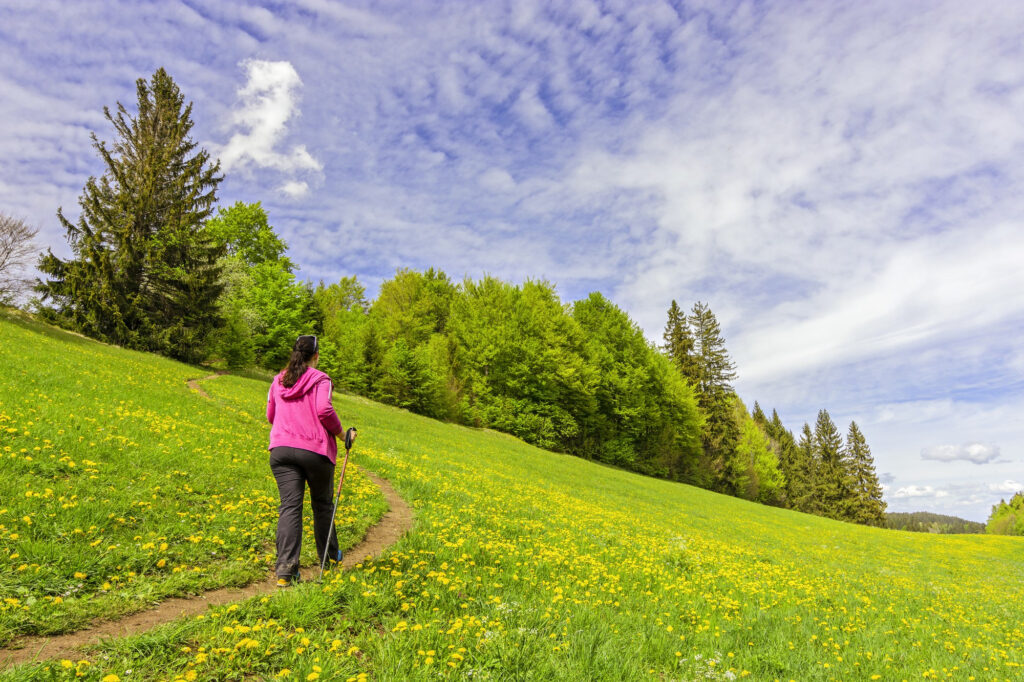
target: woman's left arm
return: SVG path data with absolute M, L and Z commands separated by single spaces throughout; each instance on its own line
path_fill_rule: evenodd
M 318 417 L 321 423 L 328 432 L 334 435 L 339 435 L 343 431 L 341 423 L 331 401 L 332 383 L 328 380 L 323 380 L 316 385 L 315 392 L 315 404 Z

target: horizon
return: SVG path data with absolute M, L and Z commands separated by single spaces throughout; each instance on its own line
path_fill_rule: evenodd
M 193 106 L 193 139 L 223 161 L 220 204 L 261 201 L 307 282 L 357 275 L 370 297 L 398 267 L 441 269 L 453 276 L 548 279 L 567 302 L 601 290 L 659 344 L 669 302 L 707 301 L 717 316 L 739 375 L 734 387 L 747 405 L 777 411 L 794 433 L 825 407 L 843 432 L 854 419 L 867 436 L 891 512 L 931 511 L 984 522 L 992 506 L 1024 488 L 1024 350 L 1015 340 L 1024 329 L 1023 173 L 1014 162 L 1024 143 L 1024 5 L 943 3 L 925 9 L 887 3 L 812 3 L 774 8 L 745 3 L 576 3 L 555 9 L 542 3 L 388 6 L 303 0 L 291 6 L 86 4 L 36 3 L 29 9 L 0 9 L 0 87 L 10 94 L 0 104 L 0 210 L 40 228 L 39 245 L 68 253 L 56 209 L 74 219 L 82 186 L 103 167 L 88 137 L 113 138 L 102 108 L 135 104 L 135 81 L 164 66 Z

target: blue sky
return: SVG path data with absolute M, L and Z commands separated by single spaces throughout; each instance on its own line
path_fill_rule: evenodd
M 747 403 L 775 409 L 795 431 L 825 406 L 843 429 L 856 418 L 872 447 L 891 511 L 934 510 L 984 521 L 991 505 L 1024 485 L 1024 164 L 1024 4 L 1001 2 L 609 2 L 337 3 L 317 0 L 261 5 L 165 1 L 148 3 L 0 3 L 0 209 L 38 225 L 42 245 L 68 252 L 54 214 L 59 205 L 73 216 L 84 180 L 102 170 L 88 135 L 111 139 L 101 108 L 134 101 L 134 80 L 165 66 L 194 105 L 194 137 L 222 160 L 227 171 L 220 201 L 262 201 L 308 280 L 356 274 L 372 292 L 399 267 L 439 267 L 455 277 L 547 278 L 567 301 L 599 289 L 631 313 L 653 341 L 659 339 L 669 301 L 708 301 L 720 320 L 739 371 L 737 390 Z

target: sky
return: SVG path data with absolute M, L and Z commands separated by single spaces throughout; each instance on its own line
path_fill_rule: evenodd
M 669 303 L 707 302 L 716 314 L 738 371 L 736 390 L 747 404 L 775 410 L 794 432 L 825 407 L 843 431 L 855 419 L 869 440 L 890 511 L 930 510 L 985 521 L 992 505 L 1024 486 L 1024 125 L 1024 2 L 703 2 L 337 2 L 305 0 L 260 5 L 234 2 L 0 2 L 0 210 L 39 227 L 39 244 L 65 256 L 69 251 L 55 213 L 59 206 L 72 218 L 85 180 L 104 170 L 89 138 L 113 139 L 102 108 L 135 105 L 135 81 L 164 66 L 193 105 L 193 138 L 222 162 L 221 204 L 261 201 L 304 278 L 315 283 L 355 274 L 371 294 L 399 268 L 440 268 L 457 280 L 489 274 L 508 280 L 547 279 L 567 302 L 600 290 L 630 314 L 653 342 L 660 342 Z

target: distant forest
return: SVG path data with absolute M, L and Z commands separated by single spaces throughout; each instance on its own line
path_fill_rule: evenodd
M 944 534 L 962 534 L 985 533 L 986 529 L 985 524 L 951 516 L 922 511 L 909 513 L 890 512 L 886 514 L 886 520 L 885 527 L 891 529 Z

